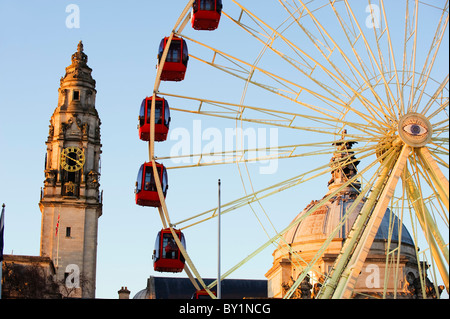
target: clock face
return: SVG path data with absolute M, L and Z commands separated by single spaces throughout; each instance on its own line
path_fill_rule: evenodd
M 65 170 L 71 172 L 75 172 L 81 169 L 83 166 L 85 162 L 85 157 L 84 153 L 82 149 L 77 147 L 68 147 L 64 149 L 63 149 L 61 153 L 61 167 Z

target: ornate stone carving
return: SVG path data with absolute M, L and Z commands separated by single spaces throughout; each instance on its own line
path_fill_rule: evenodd
M 291 299 L 311 299 L 312 295 L 311 294 L 311 290 L 313 287 L 310 282 L 310 278 L 307 274 L 300 284 L 293 293 L 291 297 Z M 281 284 L 281 285 L 283 289 L 283 295 L 285 295 L 291 288 L 294 285 L 295 281 L 291 275 L 289 284 L 285 282 Z
M 80 41 L 77 46 L 77 52 L 75 52 L 72 56 L 72 63 L 79 63 L 86 64 L 88 60 L 88 59 L 87 55 L 83 52 L 84 48 L 82 41 Z
M 67 123 L 61 123 L 60 125 L 60 129 L 59 134 L 62 138 L 64 138 L 68 125 Z
M 88 59 L 87 55 L 83 51 L 83 45 L 81 41 L 80 41 L 77 48 L 77 52 L 74 53 L 71 58 L 72 64 L 66 68 L 66 72 L 65 76 L 61 78 L 61 86 L 67 80 L 71 80 L 71 79 L 84 81 L 89 83 L 95 87 L 95 81 L 91 75 L 92 70 L 87 64 Z
M 93 170 L 91 170 L 86 176 L 86 184 L 87 188 L 98 189 L 99 187 L 99 173 Z
M 54 133 L 54 127 L 52 123 L 51 122 L 50 120 L 51 125 L 50 123 L 49 128 L 48 138 L 50 141 L 53 137 Z
M 68 128 L 70 128 L 74 122 L 75 122 L 77 126 L 81 131 L 81 129 L 83 125 L 82 121 L 77 117 L 77 114 L 74 114 L 73 117 L 68 120 Z
M 54 186 L 56 185 L 57 175 L 57 170 L 49 169 L 47 170 L 45 170 L 45 180 L 44 182 L 46 186 Z

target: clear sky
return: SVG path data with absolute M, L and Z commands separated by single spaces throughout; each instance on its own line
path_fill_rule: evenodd
M 161 39 L 170 33 L 186 2 L 181 0 L 161 1 L 114 1 L 94 0 L 56 1 L 52 0 L 32 1 L 0 0 L 0 203 L 6 203 L 5 254 L 39 255 L 41 216 L 38 205 L 44 178 L 44 163 L 49 121 L 57 104 L 59 82 L 79 41 L 83 42 L 97 90 L 96 107 L 102 122 L 101 129 L 102 149 L 100 189 L 104 192 L 103 214 L 99 221 L 96 297 L 101 298 L 117 298 L 117 290 L 126 285 L 133 295 L 145 287 L 149 276 L 178 276 L 154 272 L 151 258 L 156 235 L 162 226 L 157 209 L 140 207 L 134 204 L 134 186 L 139 166 L 148 159 L 148 145 L 138 139 L 137 120 L 141 100 L 152 93 L 156 74 L 157 50 Z M 169 170 L 168 208 L 173 222 L 214 207 L 217 203 L 217 180 L 222 179 L 222 203 L 245 195 L 238 168 L 234 165 L 223 165 L 197 169 Z M 215 77 L 215 73 L 191 58 L 186 80 L 179 83 L 163 83 L 159 91 L 239 103 L 244 87 L 244 83 L 231 77 L 225 82 Z M 240 213 L 223 219 L 223 245 L 222 270 L 227 270 L 267 240 L 251 210 L 245 207 Z M 264 203 L 277 228 L 282 230 L 312 199 L 321 199 L 326 192 L 329 174 L 314 180 L 308 187 L 291 189 Z M 236 128 L 236 122 L 172 112 L 171 132 L 188 133 L 190 151 L 203 150 L 217 131 L 224 147 L 227 142 L 224 130 Z M 216 277 L 217 255 L 216 221 L 211 221 L 185 231 L 188 251 L 203 277 Z M 194 35 L 224 50 L 229 48 L 236 56 L 253 63 L 262 48 L 251 37 L 245 40 L 244 34 L 224 18 L 220 30 Z M 316 167 L 328 164 L 331 154 L 309 159 L 278 160 L 274 174 L 260 174 L 262 167 L 268 167 L 269 163 L 257 163 L 248 166 L 256 190 L 299 174 L 309 166 Z M 272 265 L 273 246 L 230 277 L 264 279 L 264 274 Z M 289 130 L 279 130 L 277 142 L 282 145 L 316 141 L 315 135 Z M 246 103 L 274 108 L 282 105 L 273 94 L 256 94 L 250 88 Z M 257 6 L 263 1 L 241 1 L 272 22 L 281 23 L 285 17 L 274 14 L 271 5 Z M 156 145 L 156 153 L 167 157 L 180 140 L 178 135 L 171 135 L 169 141 Z M 79 27 L 69 28 L 66 21 L 71 12 L 65 11 L 71 3 L 79 8 Z M 250 128 L 269 141 L 271 132 L 268 127 L 249 124 L 246 128 Z M 363 22 L 367 16 L 364 6 L 355 5 L 355 10 Z M 183 101 L 169 99 L 170 106 L 182 108 Z M 292 71 L 280 65 L 276 70 L 292 77 Z M 250 193 L 245 168 L 241 166 L 241 172 Z M 196 34 L 188 25 L 185 31 L 187 35 Z M 448 58 L 448 40 L 443 46 Z M 442 59 L 445 71 L 449 63 Z M 199 139 L 195 132 L 205 134 Z M 196 55 L 195 49 L 190 49 L 190 53 Z

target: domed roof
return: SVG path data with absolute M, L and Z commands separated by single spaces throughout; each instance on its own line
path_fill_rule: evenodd
M 144 289 L 143 289 L 138 292 L 134 295 L 133 299 L 150 299 L 150 295 L 148 289 L 146 288 Z
M 292 224 L 300 218 L 304 219 L 293 227 L 283 236 L 285 241 L 289 244 L 324 241 L 331 236 L 340 223 L 343 217 L 352 205 L 359 194 L 361 186 L 359 182 L 355 181 L 343 189 L 322 206 L 318 207 L 319 201 L 313 201 L 294 219 Z M 342 139 L 334 143 L 337 149 L 331 160 L 332 177 L 328 184 L 329 191 L 326 196 L 330 194 L 335 190 L 342 187 L 346 182 L 356 176 L 359 162 L 355 159 L 354 152 L 350 150 L 355 142 L 346 142 L 343 135 Z M 393 214 L 388 209 L 385 214 L 374 240 L 387 240 L 391 232 L 391 241 L 398 242 L 398 232 L 399 218 Z M 336 231 L 335 238 L 345 239 L 354 223 L 364 204 L 364 200 L 362 200 L 346 219 L 342 226 Z M 401 242 L 403 244 L 415 245 L 406 227 L 402 223 Z M 304 215 L 314 209 L 314 211 L 305 218 Z M 349 164 L 342 165 L 343 161 Z
M 342 217 L 353 203 L 354 199 L 352 195 L 341 194 L 325 204 L 318 208 L 311 214 L 299 223 L 290 229 L 284 236 L 285 239 L 288 244 L 303 243 L 310 241 L 324 240 L 330 236 L 338 226 Z M 399 226 L 399 218 L 388 209 L 383 218 L 374 240 L 380 240 L 387 241 L 391 233 L 391 242 L 398 242 Z M 361 202 L 358 206 L 347 219 L 345 223 L 337 230 L 335 238 L 346 238 L 357 216 L 363 205 Z M 401 244 L 408 244 L 414 246 L 413 240 L 405 226 L 402 223 L 401 240 Z M 316 206 L 318 202 L 313 202 L 294 219 L 292 224 Z

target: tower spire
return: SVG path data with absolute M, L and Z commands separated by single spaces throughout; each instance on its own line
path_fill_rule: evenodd
M 77 46 L 78 52 L 83 52 L 83 45 L 81 40 L 80 40 Z

